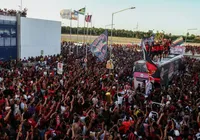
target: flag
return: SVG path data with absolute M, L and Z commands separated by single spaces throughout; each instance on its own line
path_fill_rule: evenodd
M 71 19 L 71 10 L 69 9 L 64 9 L 60 11 L 60 15 L 62 19 Z
M 84 7 L 83 9 L 82 7 L 79 11 L 78 9 L 79 14 L 84 15 L 85 15 L 86 8 Z
M 71 20 L 78 20 L 78 11 L 75 11 L 71 13 Z
M 184 43 L 183 37 L 180 37 L 176 39 L 171 45 L 171 47 L 176 47 L 174 46 L 180 45 Z
M 99 58 L 100 61 L 104 61 L 105 58 L 107 54 L 108 42 L 108 32 L 106 29 L 103 34 L 102 34 L 97 38 L 96 38 L 90 46 L 91 51 L 93 54 L 94 55 Z
M 86 15 L 85 18 L 86 23 L 87 22 L 91 22 L 92 15 Z
M 58 62 L 57 65 L 57 72 L 58 74 L 62 74 L 63 72 L 63 63 Z
M 152 45 L 153 41 L 154 43 L 155 35 L 153 34 L 152 33 L 151 37 L 144 39 L 144 42 L 150 44 L 148 45 Z
M 149 76 L 151 76 L 155 73 L 157 69 L 157 65 L 153 63 L 150 57 L 148 56 L 144 42 L 144 41 L 143 39 L 141 43 L 144 56 L 144 60 L 146 61 L 146 65 L 148 72 Z

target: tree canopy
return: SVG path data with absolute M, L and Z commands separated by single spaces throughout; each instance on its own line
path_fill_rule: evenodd
M 120 29 L 113 29 L 113 34 L 111 35 L 118 37 L 123 37 L 136 38 L 140 39 L 146 37 L 150 37 L 153 33 L 152 29 L 147 32 L 139 31 L 135 31 Z M 175 35 L 170 34 L 172 33 L 166 34 L 162 32 L 156 32 L 155 35 L 156 40 L 158 40 L 164 38 L 171 38 L 173 40 L 177 39 L 177 38 L 181 36 Z M 105 29 L 103 28 L 99 28 L 91 27 L 93 28 L 88 28 L 88 33 L 92 35 L 97 36 L 103 33 Z M 199 39 L 194 35 L 192 34 L 187 36 L 187 42 L 189 42 L 200 43 L 200 39 Z M 61 34 L 70 34 L 70 27 L 68 26 L 62 26 Z M 87 28 L 81 27 L 79 27 L 78 30 L 78 34 L 83 35 L 85 29 L 85 33 L 87 32 Z M 77 34 L 77 27 L 72 27 L 71 29 L 71 33 L 73 34 Z M 110 37 L 111 33 L 111 29 L 108 29 L 108 34 Z M 186 37 L 186 35 L 182 37 L 185 39 Z

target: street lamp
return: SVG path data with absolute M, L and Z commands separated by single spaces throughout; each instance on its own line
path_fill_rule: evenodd
M 113 25 L 114 15 L 121 12 L 132 9 L 135 9 L 137 7 L 131 7 L 129 8 L 123 9 L 113 13 L 112 14 L 111 28 L 111 45 L 112 45 L 113 42 L 112 37 Z M 110 45 L 110 62 L 111 60 L 112 50 Z
M 197 30 L 197 28 L 190 28 L 192 29 L 187 29 L 186 37 L 185 42 L 186 43 L 187 43 L 188 31 Z

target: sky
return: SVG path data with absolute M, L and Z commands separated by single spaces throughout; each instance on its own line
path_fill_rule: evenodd
M 189 33 L 191 34 L 200 35 L 200 20 L 199 16 L 200 10 L 200 0 L 22 0 L 22 7 L 28 9 L 28 17 L 33 18 L 45 19 L 52 20 L 61 21 L 63 26 L 69 26 L 70 24 L 69 20 L 64 20 L 60 18 L 60 11 L 63 9 L 67 9 L 78 10 L 86 6 L 86 13 L 92 14 L 92 26 L 105 28 L 105 25 L 111 24 L 112 13 L 120 10 L 134 6 L 137 9 L 129 10 L 125 11 L 114 15 L 114 28 L 119 29 L 123 29 L 137 31 L 135 30 L 143 31 L 154 30 L 154 32 L 163 30 L 167 33 L 171 33 L 177 35 L 184 35 L 187 33 L 187 29 L 192 29 L 196 28 L 198 30 L 190 30 Z M 1 0 L 1 4 L 0 8 L 14 9 L 19 10 L 21 4 L 21 0 Z M 79 26 L 84 26 L 84 16 L 80 16 L 79 22 Z M 73 27 L 77 27 L 77 21 L 73 21 L 72 24 Z M 138 30 L 136 28 L 138 22 Z

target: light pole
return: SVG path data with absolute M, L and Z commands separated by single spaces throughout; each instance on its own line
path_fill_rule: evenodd
M 185 42 L 186 43 L 187 43 L 188 31 L 197 30 L 197 28 L 190 28 L 192 29 L 187 29 L 186 37 Z
M 22 0 L 21 1 L 21 6 L 20 4 L 21 10 L 22 12 L 22 7 L 23 9 L 22 4 Z
M 106 30 L 108 26 L 112 26 L 112 24 L 107 24 L 109 25 L 105 25 L 105 30 Z M 114 25 L 114 24 L 113 23 L 113 25 Z
M 112 14 L 111 28 L 111 40 L 110 53 L 110 60 L 111 62 L 112 48 L 111 47 L 113 43 L 112 37 L 113 25 L 114 15 L 121 12 L 132 9 L 135 9 L 137 7 L 131 7 L 129 8 L 123 9 L 113 13 Z M 110 72 L 111 72 L 111 71 L 110 70 Z

